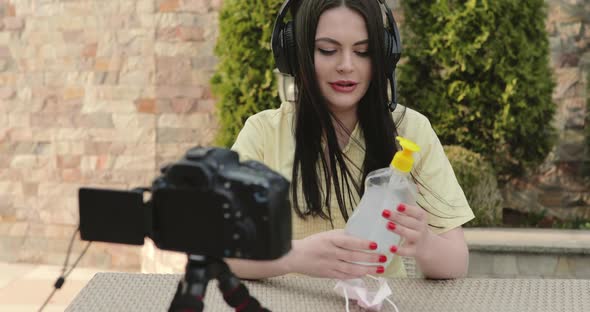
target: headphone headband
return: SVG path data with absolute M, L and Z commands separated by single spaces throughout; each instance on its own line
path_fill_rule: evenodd
M 377 0 L 380 4 L 381 8 L 384 10 L 389 28 L 393 32 L 393 36 L 396 41 L 396 44 L 400 53 L 401 53 L 402 47 L 401 39 L 397 25 L 394 17 L 392 11 L 384 0 Z M 290 3 L 290 0 L 286 1 Z
M 290 6 L 290 4 L 292 0 L 286 0 L 281 6 L 279 10 L 279 12 L 276 19 L 275 18 L 275 22 L 271 39 L 272 43 L 273 42 L 278 38 L 279 32 L 283 27 L 281 27 L 285 25 L 283 21 L 287 13 L 287 10 Z

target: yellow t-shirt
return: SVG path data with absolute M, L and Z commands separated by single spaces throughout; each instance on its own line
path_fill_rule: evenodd
M 424 187 L 419 187 L 417 203 L 428 210 L 428 222 L 432 231 L 438 234 L 460 226 L 475 217 L 457 180 L 440 142 L 426 117 L 411 109 L 399 105 L 392 114 L 400 136 L 405 137 L 415 142 L 421 147 L 421 151 L 414 155 L 415 161 L 412 173 Z M 266 110 L 249 117 L 232 147 L 240 156 L 240 160 L 254 160 L 262 162 L 291 181 L 295 147 L 293 120 L 295 112 L 293 102 L 283 102 L 279 109 Z M 348 166 L 353 176 L 357 178 L 358 183 L 364 183 L 360 169 L 365 158 L 363 136 L 357 124 L 347 145 L 343 148 L 343 152 L 356 166 Z M 303 220 L 293 213 L 292 223 L 293 239 L 301 239 L 313 234 L 334 229 L 329 221 L 316 217 Z M 335 229 L 345 228 L 345 222 L 339 209 L 333 187 L 330 207 Z M 388 276 L 406 276 L 401 257 L 395 257 L 384 274 Z M 353 198 L 357 204 L 361 200 L 354 191 Z M 349 215 L 354 207 L 349 207 Z M 300 193 L 298 198 L 303 198 Z

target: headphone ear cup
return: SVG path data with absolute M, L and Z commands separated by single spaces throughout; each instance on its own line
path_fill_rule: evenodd
M 394 64 L 392 62 L 392 41 L 391 34 L 386 30 L 384 30 L 384 46 L 385 68 L 386 76 L 389 78 L 393 70 L 392 69 Z
M 385 53 L 384 53 L 386 65 L 386 73 L 389 78 L 392 74 L 401 56 L 401 52 L 393 35 L 386 29 L 384 32 L 384 43 Z
M 399 41 L 399 37 L 396 41 L 396 37 L 393 35 L 391 35 L 392 43 L 392 56 L 394 65 L 396 65 L 399 61 L 401 57 L 401 48 L 398 43 Z
M 284 40 L 284 25 L 280 26 L 274 26 L 278 28 L 276 38 L 276 40 L 273 36 L 272 43 L 272 48 L 276 66 L 281 73 L 285 73 L 288 71 L 288 67 L 286 54 L 286 50 Z
M 294 25 L 293 21 L 288 21 L 283 30 L 283 43 L 285 59 L 285 71 L 281 70 L 283 73 L 288 74 L 295 77 L 296 66 L 297 62 L 296 53 L 296 47 L 295 38 Z

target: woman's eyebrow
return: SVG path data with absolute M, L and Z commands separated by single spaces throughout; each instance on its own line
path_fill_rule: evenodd
M 319 42 L 317 41 L 322 41 L 330 43 L 341 46 L 341 43 L 334 39 L 326 37 L 320 37 L 322 38 L 318 38 L 314 41 Z M 353 44 L 353 46 L 368 44 L 369 40 L 367 39 L 356 42 L 356 43 Z

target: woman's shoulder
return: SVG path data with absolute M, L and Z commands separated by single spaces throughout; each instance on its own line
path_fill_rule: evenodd
M 420 132 L 425 129 L 430 129 L 431 127 L 429 119 L 421 113 L 411 108 L 398 104 L 395 110 L 392 114 L 395 123 L 400 134 L 401 135 L 408 135 L 405 133 L 409 133 L 418 131 Z
M 254 123 L 265 128 L 269 127 L 274 128 L 280 126 L 282 126 L 284 122 L 291 120 L 294 112 L 294 103 L 288 102 L 283 102 L 279 108 L 271 109 L 267 109 L 259 112 L 253 115 L 248 118 L 248 122 Z

